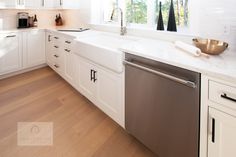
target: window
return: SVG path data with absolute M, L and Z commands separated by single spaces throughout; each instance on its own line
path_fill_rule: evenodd
M 147 24 L 147 0 L 126 0 L 126 19 L 128 23 L 145 24 Z
M 188 26 L 189 21 L 188 19 L 189 15 L 188 4 L 188 0 L 173 0 L 175 13 L 176 19 L 176 24 L 179 26 Z M 161 0 L 162 4 L 162 12 L 163 16 L 164 24 L 167 25 L 169 13 L 169 9 L 171 1 L 169 0 Z M 160 15 L 159 14 L 159 4 L 160 0 L 156 0 L 156 16 Z
M 107 22 L 111 21 L 110 17 L 111 17 L 112 10 L 117 7 L 121 7 L 125 13 L 125 16 L 127 23 L 132 24 L 145 25 L 151 27 L 152 27 L 156 26 L 158 17 L 159 15 L 159 3 L 162 2 L 162 12 L 163 16 L 164 24 L 167 25 L 171 0 L 103 0 L 103 21 Z M 173 0 L 176 18 L 176 24 L 180 27 L 187 27 L 189 24 L 188 16 L 189 18 L 188 0 Z M 120 15 L 116 13 L 114 20 L 114 21 L 118 21 L 118 15 Z
M 103 17 L 105 22 L 111 22 L 111 16 L 113 9 L 118 7 L 118 1 L 120 0 L 103 0 Z M 114 21 L 116 21 L 118 17 L 117 14 L 117 12 L 115 16 L 114 14 L 115 19 L 114 17 Z

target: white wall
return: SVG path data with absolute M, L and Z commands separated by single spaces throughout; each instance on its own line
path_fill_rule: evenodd
M 79 9 L 77 10 L 64 10 L 63 12 L 63 16 L 65 20 L 65 23 L 66 27 L 78 28 L 79 27 L 87 27 L 91 20 L 91 0 L 78 0 L 79 2 Z
M 196 26 L 194 27 L 197 34 L 202 37 L 217 39 L 223 40 L 229 42 L 230 44 L 231 49 L 236 51 L 236 10 L 235 5 L 236 7 L 236 1 L 234 0 L 198 0 L 199 4 L 195 5 L 200 7 L 196 7 L 195 14 L 199 15 L 196 18 L 194 23 Z

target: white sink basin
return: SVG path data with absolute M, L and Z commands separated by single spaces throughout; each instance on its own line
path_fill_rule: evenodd
M 102 33 L 94 36 L 86 37 L 82 38 L 82 41 L 88 43 L 90 43 L 94 45 L 105 47 L 105 48 L 118 49 L 123 45 L 131 42 L 137 41 L 137 39 L 131 37 L 115 35 L 112 34 Z
M 131 37 L 115 35 L 111 34 L 103 33 L 100 34 L 92 35 L 86 37 L 80 38 L 77 39 L 77 45 L 76 43 L 75 53 L 96 63 L 112 70 L 116 72 L 121 73 L 123 70 L 123 62 L 122 64 L 123 58 L 123 53 L 118 49 L 123 45 L 128 43 L 137 41 L 137 39 Z

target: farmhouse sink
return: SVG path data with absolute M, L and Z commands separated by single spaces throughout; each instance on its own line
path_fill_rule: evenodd
M 137 41 L 137 39 L 132 37 L 127 36 L 123 36 L 112 34 L 104 33 L 100 33 L 102 34 L 93 35 L 95 36 L 85 37 L 82 40 L 82 41 L 88 43 L 102 47 L 113 49 L 118 49 L 123 45 L 132 42 Z
M 123 53 L 118 49 L 123 45 L 128 43 L 137 41 L 137 39 L 130 37 L 125 37 L 117 35 L 109 34 L 105 33 L 101 33 L 101 34 L 92 35 L 87 37 L 79 38 L 76 39 L 77 43 L 76 44 L 75 53 L 96 63 L 109 69 L 114 71 L 115 72 L 121 73 L 123 70 L 123 62 L 122 64 L 123 58 Z

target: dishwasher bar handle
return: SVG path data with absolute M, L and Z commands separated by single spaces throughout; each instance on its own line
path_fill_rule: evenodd
M 189 81 L 179 78 L 173 76 L 157 71 L 153 70 L 149 68 L 147 68 L 143 66 L 141 66 L 139 65 L 125 60 L 124 62 L 123 60 L 124 64 L 125 64 L 138 68 L 151 73 L 158 75 L 171 80 L 185 85 L 192 88 L 196 88 L 196 84 L 193 82 Z

